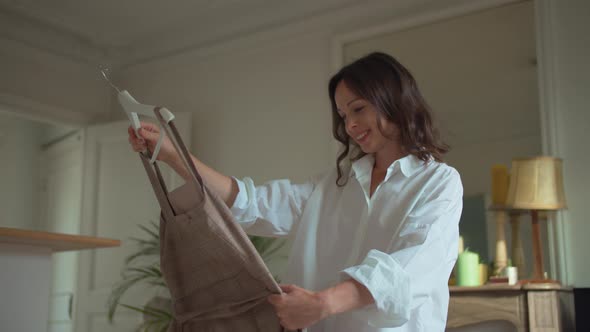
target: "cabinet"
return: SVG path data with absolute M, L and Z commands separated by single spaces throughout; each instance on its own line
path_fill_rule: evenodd
M 487 321 L 486 325 L 490 326 L 490 322 L 498 322 L 498 326 L 511 325 L 508 331 L 529 332 L 564 332 L 575 331 L 574 302 L 572 289 L 555 284 L 526 284 L 524 285 L 488 285 L 476 287 L 460 287 L 454 286 L 450 287 L 450 299 L 447 323 L 447 328 L 457 328 L 479 324 Z
M 39 331 L 47 331 L 51 282 L 51 254 L 56 252 L 97 248 L 116 247 L 120 245 L 120 240 L 34 231 L 0 227 L 0 331 L 22 332 Z

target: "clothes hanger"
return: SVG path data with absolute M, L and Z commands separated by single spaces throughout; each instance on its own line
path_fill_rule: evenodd
M 138 114 L 158 119 L 154 112 L 158 110 L 166 124 L 170 123 L 175 118 L 172 112 L 163 107 L 142 104 L 138 102 L 125 90 L 121 90 L 111 82 L 109 75 L 109 68 L 101 66 L 99 68 L 102 75 L 107 82 L 113 89 L 117 91 L 118 100 L 125 112 L 137 136 L 140 137 L 139 130 L 141 127 Z M 158 124 L 160 131 L 160 135 L 153 153 L 150 160 L 152 164 L 155 162 L 163 141 L 166 134 L 162 127 L 162 123 L 158 120 Z M 149 151 L 144 151 L 143 154 L 149 154 Z

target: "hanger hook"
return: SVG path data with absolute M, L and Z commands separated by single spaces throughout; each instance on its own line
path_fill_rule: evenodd
M 113 88 L 118 92 L 120 93 L 120 89 L 112 83 L 112 82 L 109 77 L 109 68 L 105 66 L 99 66 L 100 71 L 102 75 L 109 85 Z

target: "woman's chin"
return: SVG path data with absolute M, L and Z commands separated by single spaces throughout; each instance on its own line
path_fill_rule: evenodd
M 366 154 L 370 154 L 375 152 L 374 150 L 369 147 L 371 146 L 363 145 L 359 145 L 359 149 L 364 153 Z

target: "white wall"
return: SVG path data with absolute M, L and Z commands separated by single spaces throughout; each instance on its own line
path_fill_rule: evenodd
M 299 35 L 250 48 L 219 53 L 209 57 L 200 57 L 188 54 L 154 66 L 144 65 L 129 69 L 120 81 L 137 99 L 143 102 L 164 105 L 173 111 L 193 111 L 192 149 L 203 161 L 225 173 L 236 176 L 250 176 L 259 181 L 281 177 L 302 180 L 331 166 L 335 160 L 332 155 L 330 115 L 327 93 L 327 81 L 329 66 L 328 35 Z
M 326 85 L 333 65 L 331 49 L 334 36 L 386 22 L 404 22 L 404 18 L 420 12 L 445 12 L 453 6 L 485 6 L 489 1 L 476 2 L 468 1 L 398 1 L 374 1 L 369 3 L 323 15 L 257 34 L 258 37 L 246 36 L 238 41 L 222 42 L 161 61 L 139 65 L 121 73 L 119 83 L 124 85 L 141 101 L 163 104 L 174 111 L 194 110 L 192 149 L 206 162 L 226 173 L 239 176 L 250 175 L 259 181 L 283 176 L 300 179 L 334 165 L 333 147 L 330 142 L 330 126 Z M 564 214 L 565 253 L 568 275 L 566 283 L 588 287 L 590 283 L 590 267 L 584 258 L 590 250 L 590 242 L 586 240 L 590 227 L 583 209 L 590 183 L 586 171 L 589 161 L 586 133 L 588 126 L 588 100 L 590 44 L 588 35 L 590 3 L 585 0 L 537 0 L 536 4 L 548 3 L 549 21 L 545 22 L 554 51 L 555 105 L 555 129 L 557 145 L 553 152 L 565 159 L 565 184 L 569 208 Z M 5 111 L 15 96 L 51 107 L 66 122 L 97 121 L 120 116 L 119 109 L 105 114 L 110 105 L 109 91 L 91 66 L 73 63 L 51 55 L 30 55 L 28 51 L 8 40 L 1 40 L 0 49 L 0 105 Z
M 127 89 L 141 102 L 164 105 L 173 111 L 193 111 L 192 151 L 204 162 L 226 174 L 239 177 L 250 176 L 257 182 L 278 178 L 289 178 L 295 181 L 300 181 L 334 167 L 336 158 L 335 145 L 332 138 L 330 110 L 327 86 L 333 68 L 331 44 L 336 31 L 375 22 L 398 12 L 389 12 L 383 9 L 396 7 L 391 1 L 378 1 L 375 6 L 361 6 L 298 22 L 237 40 L 185 53 L 163 60 L 131 67 L 118 75 L 117 84 Z M 287 260 L 278 259 L 270 263 L 270 270 L 281 278 Z M 399 0 L 398 5 L 402 8 L 408 4 Z M 287 245 L 280 255 L 289 249 Z M 114 110 L 119 117 L 120 110 Z
M 375 50 L 383 51 L 394 56 L 413 73 L 422 92 L 432 109 L 443 139 L 452 146 L 445 160 L 460 172 L 463 183 L 465 196 L 490 192 L 491 182 L 491 167 L 495 164 L 503 164 L 510 168 L 511 158 L 533 156 L 541 153 L 541 136 L 538 102 L 536 67 L 533 63 L 536 57 L 534 13 L 532 0 L 498 8 L 490 9 L 393 32 L 370 36 L 344 44 L 345 59 L 354 59 Z
M 18 228 L 33 229 L 37 228 L 36 217 L 36 212 L 39 184 L 38 174 L 39 128 L 38 124 L 12 116 L 0 115 L 0 154 L 2 161 L 0 165 L 0 226 Z
M 398 10 L 385 10 L 387 6 L 381 3 L 359 9 L 356 16 L 336 12 L 317 19 L 310 19 L 306 28 L 296 23 L 279 33 L 261 33 L 259 37 L 245 37 L 237 41 L 214 44 L 210 47 L 191 51 L 167 59 L 132 67 L 119 74 L 119 83 L 127 88 L 141 101 L 164 105 L 175 111 L 194 111 L 192 149 L 201 159 L 223 172 L 238 176 L 248 175 L 259 181 L 280 177 L 288 177 L 299 180 L 333 165 L 335 156 L 330 134 L 329 108 L 326 86 L 334 64 L 332 50 L 334 37 L 405 17 L 418 17 L 453 7 L 439 3 L 429 6 L 407 6 Z M 555 5 L 556 1 L 549 0 L 553 5 L 552 16 L 557 24 L 551 28 L 560 47 L 557 77 L 560 83 L 558 91 L 560 106 L 558 119 L 561 154 L 566 160 L 566 187 L 570 208 L 567 214 L 567 258 L 570 275 L 566 283 L 578 285 L 590 285 L 590 269 L 584 262 L 585 254 L 590 248 L 584 238 L 590 228 L 584 219 L 581 206 L 588 183 L 578 180 L 588 157 L 581 153 L 586 147 L 581 135 L 587 126 L 582 110 L 590 104 L 581 91 L 587 82 L 582 61 L 588 54 L 587 44 L 580 44 L 580 32 L 588 30 L 588 24 L 582 18 L 580 8 L 589 6 L 578 1 L 577 6 Z M 516 154 L 538 151 L 537 130 L 530 130 L 525 136 L 510 143 Z M 487 185 L 487 180 L 480 179 L 476 188 Z M 495 150 L 501 149 L 504 142 L 496 140 Z M 465 145 L 466 150 L 479 148 Z M 466 2 L 457 1 L 455 5 L 460 6 Z M 465 174 L 470 178 L 476 178 L 475 174 Z
M 444 160 L 460 172 L 464 188 L 464 196 L 471 197 L 491 194 L 491 167 L 496 164 L 503 164 L 509 167 L 513 158 L 540 155 L 542 147 L 538 94 L 537 90 L 534 10 L 532 1 L 526 1 L 408 28 L 397 31 L 369 36 L 344 44 L 344 58 L 349 61 L 375 50 L 383 51 L 394 56 L 411 71 L 431 108 L 444 140 L 451 145 L 451 150 Z M 483 210 L 480 219 L 462 217 L 460 226 L 467 248 L 487 248 L 488 252 L 479 252 L 481 259 L 486 262 L 494 261 L 496 235 L 494 219 L 490 213 L 488 220 L 487 244 L 479 243 L 485 236 L 486 214 Z M 525 259 L 528 264 L 526 271 L 518 271 L 524 279 L 532 273 L 531 233 L 530 219 L 525 215 L 521 219 L 521 237 L 525 251 Z M 506 228 L 506 236 L 510 240 L 510 230 Z M 548 254 L 544 260 L 549 264 Z M 476 234 L 467 230 L 478 230 Z M 508 251 L 510 258 L 510 241 Z
M 556 116 L 553 123 L 556 137 L 556 154 L 564 159 L 564 182 L 568 209 L 562 213 L 565 232 L 565 255 L 567 266 L 568 283 L 580 287 L 590 287 L 590 265 L 587 258 L 590 251 L 590 221 L 587 208 L 590 202 L 590 177 L 588 173 L 590 162 L 590 151 L 588 135 L 590 127 L 590 37 L 588 33 L 590 29 L 590 2 L 585 0 L 565 1 L 550 1 L 548 24 L 550 28 L 548 37 L 554 53 L 551 59 L 554 69 L 554 90 L 547 92 L 554 95 L 554 112 Z
M 0 163 L 0 227 L 8 227 L 30 229 L 46 229 L 42 218 L 39 214 L 39 200 L 42 187 L 39 169 L 44 166 L 40 163 L 40 155 L 43 145 L 50 142 L 73 129 L 57 126 L 30 120 L 9 114 L 0 113 L 0 155 L 3 162 Z
M 61 124 L 81 124 L 104 121 L 109 113 L 110 99 L 110 89 L 102 79 L 96 66 L 74 61 L 6 39 L 0 37 L 0 104 L 0 111 L 17 112 L 24 112 L 38 119 L 50 119 Z
M 192 152 L 204 162 L 223 173 L 239 177 L 249 176 L 259 183 L 270 179 L 289 178 L 295 181 L 303 181 L 308 177 L 324 171 L 335 164 L 334 146 L 331 137 L 331 122 L 327 86 L 330 65 L 329 36 L 324 32 L 316 34 L 302 34 L 238 49 L 233 49 L 210 56 L 202 57 L 191 53 L 153 65 L 136 66 L 123 73 L 120 83 L 142 102 L 163 105 L 173 111 L 193 111 L 192 138 Z M 287 244 L 268 265 L 273 274 L 283 278 L 286 262 L 290 244 Z
M 97 68 L 85 63 L 77 62 L 0 37 L 0 106 L 0 155 L 3 161 L 0 166 L 0 226 L 36 229 L 44 229 L 37 208 L 38 193 L 40 189 L 38 174 L 40 146 L 61 135 L 71 128 L 61 126 L 67 124 L 74 126 L 108 120 L 110 105 L 110 89 L 102 79 Z
M 381 23 L 399 20 L 426 12 L 435 13 L 445 10 L 448 5 L 441 1 L 391 0 L 378 0 L 328 12 L 229 41 L 221 41 L 171 57 L 134 66 L 118 74 L 118 83 L 131 91 L 140 101 L 165 105 L 173 110 L 193 111 L 193 149 L 202 160 L 223 172 L 237 176 L 248 175 L 259 181 L 280 177 L 301 180 L 335 165 L 336 149 L 332 137 L 327 83 L 334 70 L 333 42 L 335 36 Z M 451 3 L 472 6 L 472 1 L 460 0 Z M 485 2 L 474 6 L 486 7 Z
M 40 134 L 40 142 L 43 146 L 47 144 L 50 145 L 55 142 L 59 142 L 60 140 L 76 131 L 76 127 L 65 126 L 61 126 L 48 124 L 43 124 L 42 130 Z

